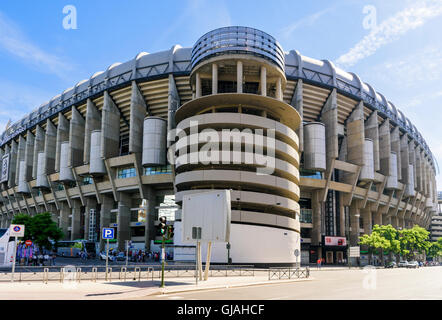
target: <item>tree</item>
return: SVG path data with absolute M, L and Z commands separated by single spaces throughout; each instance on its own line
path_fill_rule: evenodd
M 442 238 L 439 238 L 438 241 L 434 242 L 431 242 L 426 252 L 429 257 L 437 258 L 442 256 Z
M 431 245 L 427 240 L 429 236 L 429 232 L 423 228 L 417 225 L 410 229 L 404 229 L 400 231 L 399 237 L 401 253 L 404 256 L 408 259 L 413 259 L 416 253 L 422 253 L 427 252 Z
M 379 235 L 386 239 L 389 243 L 388 248 L 386 248 L 386 250 L 389 254 L 391 259 L 391 254 L 395 254 L 397 259 L 398 259 L 398 255 L 400 254 L 400 248 L 399 235 L 398 230 L 397 230 L 390 224 L 388 225 L 375 225 L 373 228 L 373 232 L 379 233 Z M 382 253 L 382 261 L 383 259 L 383 251 Z
M 369 263 L 371 263 L 371 259 L 372 251 L 375 250 L 381 250 L 381 251 L 389 249 L 390 245 L 389 241 L 382 236 L 377 232 L 373 232 L 369 235 L 365 233 L 361 238 L 360 236 L 360 240 L 359 244 L 368 246 L 369 250 L 369 255 L 370 259 Z
M 47 212 L 39 214 L 32 217 L 24 214 L 20 214 L 15 216 L 12 222 L 14 224 L 25 224 L 25 240 L 31 240 L 39 246 L 39 247 L 43 248 L 51 249 L 52 247 L 50 240 L 58 241 L 64 236 L 61 230 L 51 218 L 51 214 Z

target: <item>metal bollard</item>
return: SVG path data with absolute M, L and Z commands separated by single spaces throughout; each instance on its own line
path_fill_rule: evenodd
M 91 271 L 91 278 L 92 276 L 91 280 L 95 282 L 96 282 L 97 278 L 97 267 L 93 267 Z
M 108 278 L 111 283 L 112 279 L 112 267 L 109 267 L 108 270 L 109 270 L 108 277 Z
M 63 267 L 61 268 L 60 269 L 60 283 L 63 283 L 64 279 L 64 270 L 65 268 Z
M 77 268 L 76 270 L 77 276 L 76 274 L 77 278 L 77 280 L 80 284 L 81 278 L 81 268 Z
M 43 279 L 43 281 L 46 285 L 48 282 L 48 278 L 49 268 L 44 268 Z
M 138 271 L 139 276 L 138 274 L 138 281 L 140 281 L 141 275 L 141 268 L 139 267 L 135 267 L 134 272 L 134 280 L 136 280 L 136 274 Z
M 124 270 L 124 281 L 126 281 L 126 277 L 127 269 L 126 267 L 121 267 L 119 274 L 119 280 L 122 280 L 122 277 L 121 276 Z

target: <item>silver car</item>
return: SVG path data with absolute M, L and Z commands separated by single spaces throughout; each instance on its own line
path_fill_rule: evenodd
M 412 261 L 407 264 L 407 268 L 417 268 L 419 267 L 419 263 L 416 261 Z
M 398 267 L 408 267 L 408 261 L 400 261 L 398 265 Z

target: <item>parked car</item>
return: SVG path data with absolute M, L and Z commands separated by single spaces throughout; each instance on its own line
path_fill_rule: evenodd
M 419 263 L 416 261 L 410 261 L 412 262 L 408 262 L 407 267 L 408 268 L 417 268 L 419 267 Z
M 407 267 L 408 265 L 408 261 L 400 261 L 398 265 L 398 267 Z
M 385 268 L 396 268 L 397 266 L 397 265 L 393 260 L 392 262 L 388 262 L 385 266 Z
M 104 253 L 100 253 L 99 256 L 100 256 L 100 260 L 101 260 L 105 261 L 106 259 L 106 254 Z M 115 257 L 111 255 L 109 255 L 108 260 L 109 261 L 115 261 Z
M 122 252 L 121 252 L 116 256 L 116 260 L 119 261 L 125 261 L 126 259 L 126 257 L 124 253 Z

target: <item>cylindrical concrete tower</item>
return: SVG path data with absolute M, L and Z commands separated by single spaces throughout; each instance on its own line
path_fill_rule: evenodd
M 240 27 L 219 28 L 199 38 L 192 51 L 191 85 L 195 88 L 195 99 L 182 105 L 175 114 L 179 134 L 176 145 L 175 182 L 177 203 L 181 203 L 184 195 L 214 189 L 231 189 L 232 222 L 230 236 L 230 257 L 233 263 L 242 263 L 292 265 L 298 261 L 294 250 L 300 250 L 299 193 L 299 140 L 295 132 L 301 123 L 300 115 L 294 108 L 282 101 L 282 93 L 286 83 L 283 51 L 273 37 L 258 30 Z M 226 244 L 215 244 L 212 253 L 213 262 L 227 263 Z M 182 239 L 174 238 L 175 243 L 180 243 Z M 180 228 L 180 223 L 176 222 L 175 230 Z

